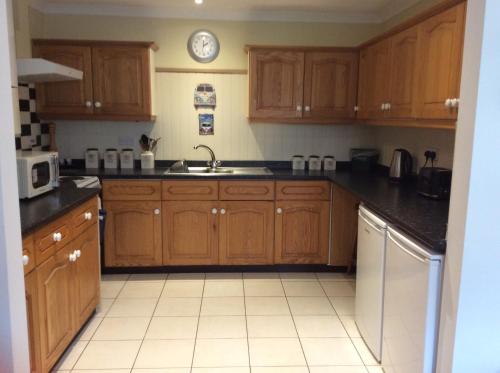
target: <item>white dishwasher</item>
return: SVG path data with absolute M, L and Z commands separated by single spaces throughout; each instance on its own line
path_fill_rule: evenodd
M 358 214 L 358 235 L 357 258 L 356 290 L 355 307 L 355 321 L 359 331 L 366 344 L 376 359 L 380 362 L 381 358 L 382 340 L 383 307 L 384 287 L 384 277 L 387 223 L 371 212 L 363 206 L 360 206 Z
M 433 253 L 418 245 L 400 233 L 389 227 L 387 244 L 384 301 L 383 336 L 383 349 L 382 363 L 385 373 L 431 373 L 435 371 L 436 344 L 438 332 L 439 310 L 441 290 L 443 255 Z

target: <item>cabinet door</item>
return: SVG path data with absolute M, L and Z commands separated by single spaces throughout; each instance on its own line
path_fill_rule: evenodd
M 197 201 L 169 201 L 163 203 L 163 218 L 164 256 L 163 265 L 183 265 L 214 264 L 218 264 L 218 239 L 217 235 L 218 223 L 218 210 L 217 202 Z
M 304 63 L 304 52 L 256 50 L 250 52 L 250 118 L 302 118 L 303 93 Z
M 359 204 L 359 200 L 351 193 L 335 185 L 334 184 L 333 191 L 332 224 L 332 248 L 330 256 L 330 264 L 334 266 L 350 266 L 353 262 L 353 256 L 357 242 L 357 227 L 358 223 L 357 213 Z
M 354 108 L 356 104 L 358 61 L 357 53 L 339 52 L 306 52 L 305 59 L 304 100 L 304 118 L 353 118 L 355 113 Z
M 78 257 L 75 263 L 76 275 L 75 274 L 76 296 L 76 330 L 85 323 L 95 309 L 99 301 L 100 290 L 99 259 L 98 229 L 96 223 L 77 238 L 71 245 L 78 253 Z
M 92 47 L 93 78 L 95 114 L 112 114 L 125 116 L 130 115 L 151 115 L 151 89 L 149 59 L 149 49 L 143 47 L 123 46 Z
M 39 322 L 42 368 L 43 372 L 48 372 L 62 354 L 72 339 L 75 333 L 74 324 L 74 262 L 70 262 L 69 257 L 71 251 L 71 245 L 69 245 L 48 259 L 36 269 L 37 274 L 38 288 Z
M 418 31 L 418 27 L 413 27 L 396 35 L 391 38 L 390 78 L 389 95 L 390 108 L 388 115 L 392 118 L 411 118 L 415 117 L 414 111 L 417 85 L 416 76 L 416 70 L 418 59 L 417 51 Z
M 373 119 L 383 117 L 386 113 L 382 108 L 382 104 L 389 102 L 388 91 L 389 81 L 390 44 L 389 40 L 384 40 L 369 47 L 361 52 L 360 88 L 359 89 L 362 94 L 359 107 L 359 117 Z
M 273 264 L 274 232 L 274 203 L 261 201 L 245 201 L 235 202 L 225 202 L 221 204 L 220 214 L 219 237 L 219 260 L 220 264 Z
M 276 203 L 275 238 L 275 263 L 308 264 L 326 264 L 328 259 L 329 243 L 329 209 L 330 203 L 327 201 L 281 201 Z
M 420 118 L 429 119 L 455 119 L 457 115 L 457 109 L 444 106 L 447 99 L 459 98 L 459 94 L 465 17 L 465 3 L 462 3 L 423 22 L 419 27 L 419 89 L 417 107 L 417 114 Z
M 36 88 L 37 98 L 37 111 L 41 114 L 89 114 L 93 113 L 92 71 L 91 48 L 84 46 L 58 45 L 35 45 L 33 51 L 33 55 L 54 62 L 83 71 L 83 80 L 79 81 L 71 81 L 48 83 L 37 84 Z
M 26 307 L 28 328 L 30 363 L 30 372 L 42 373 L 40 357 L 40 322 L 38 305 L 37 278 L 37 271 L 33 271 L 24 277 L 25 283 Z
M 110 267 L 116 267 L 125 266 L 129 267 L 138 266 L 157 266 L 162 264 L 161 209 L 161 202 L 149 201 L 106 201 L 105 206 L 107 213 L 105 233 L 105 266 Z

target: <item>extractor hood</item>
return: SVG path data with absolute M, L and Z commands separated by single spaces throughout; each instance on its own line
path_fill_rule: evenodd
M 82 80 L 83 72 L 63 65 L 59 64 L 40 58 L 25 58 L 21 59 L 17 59 L 17 71 L 19 83 L 33 83 L 54 82 L 74 80 Z

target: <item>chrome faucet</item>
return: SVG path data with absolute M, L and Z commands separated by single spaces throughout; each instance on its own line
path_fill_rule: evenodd
M 195 151 L 196 150 L 199 148 L 204 148 L 209 152 L 212 160 L 207 162 L 208 166 L 212 169 L 215 169 L 221 165 L 221 161 L 216 160 L 215 154 L 213 150 L 209 147 L 205 145 L 201 144 L 194 146 Z

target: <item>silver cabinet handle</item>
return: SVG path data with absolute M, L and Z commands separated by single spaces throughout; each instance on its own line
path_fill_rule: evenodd
M 310 112 L 311 109 L 310 106 L 305 106 L 304 110 L 307 112 Z
M 159 215 L 160 213 L 160 209 L 156 208 L 158 209 L 154 209 L 154 213 L 155 215 Z
M 226 211 L 223 207 L 221 210 L 220 208 L 220 212 L 223 216 L 226 212 Z
M 53 241 L 56 242 L 60 242 L 62 239 L 62 234 L 59 232 L 55 232 L 53 235 Z
M 296 110 L 296 111 L 301 112 L 302 110 L 302 106 L 301 105 L 297 105 Z
M 384 111 L 385 109 L 385 103 L 382 103 L 381 106 L 381 110 Z
M 455 108 L 459 106 L 459 104 L 460 100 L 458 98 L 454 98 L 452 99 L 451 100 L 451 107 L 454 107 Z
M 81 250 L 75 250 L 74 253 L 76 257 L 76 258 L 80 258 L 81 256 Z
M 28 255 L 24 255 L 23 254 L 22 259 L 23 266 L 25 266 L 29 264 L 29 260 L 30 260 Z
M 386 103 L 386 110 L 391 110 L 391 103 Z
M 277 208 L 276 210 L 277 214 L 282 214 L 282 210 L 283 212 L 282 208 Z
M 218 214 L 217 213 L 217 209 L 216 208 L 212 208 L 211 213 L 214 215 Z
M 87 108 L 91 108 L 92 106 L 92 102 L 91 101 L 87 101 L 86 100 L 85 105 Z
M 452 101 L 449 97 L 447 100 L 446 98 L 444 105 L 449 108 L 450 107 L 452 106 Z
M 354 106 L 353 110 L 355 111 L 353 112 L 358 112 L 359 110 L 359 106 Z
M 76 255 L 74 251 L 73 253 L 69 254 L 69 258 L 68 256 L 70 262 L 75 262 L 77 258 L 76 259 Z
M 94 103 L 94 106 L 97 108 L 101 108 L 102 106 L 101 102 L 97 101 Z
M 90 221 L 92 218 L 92 213 L 90 212 L 85 212 L 84 217 L 85 220 Z

